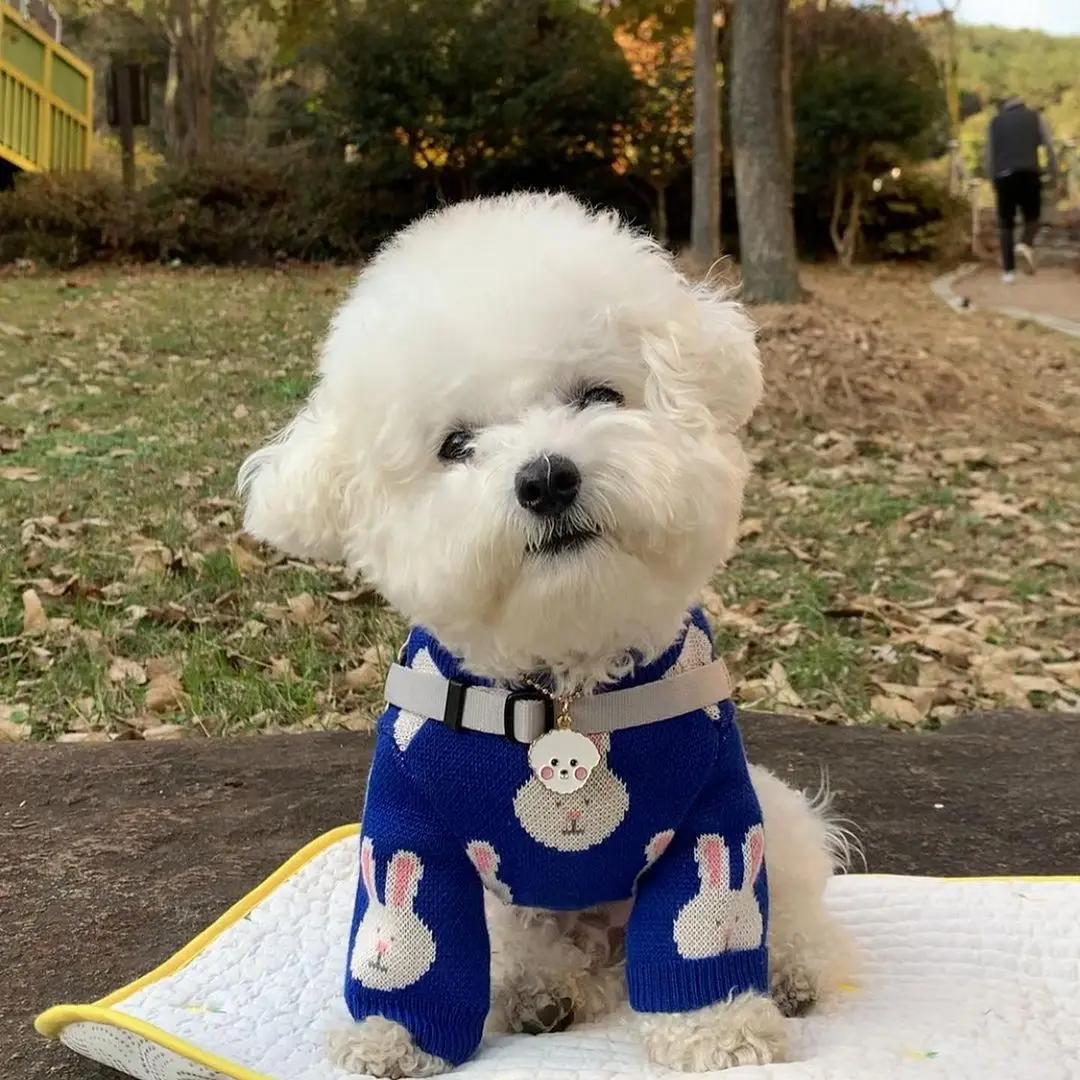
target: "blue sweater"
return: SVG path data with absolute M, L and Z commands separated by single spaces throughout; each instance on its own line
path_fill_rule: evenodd
M 354 1019 L 376 1014 L 403 1024 L 421 1048 L 458 1065 L 478 1047 L 490 1001 L 490 953 L 482 900 L 485 887 L 515 905 L 574 911 L 635 896 L 626 938 L 629 1004 L 643 1013 L 699 1009 L 747 990 L 767 991 L 766 933 L 768 909 L 761 812 L 749 775 L 731 701 L 690 714 L 592 739 L 602 759 L 581 789 L 566 796 L 549 790 L 529 770 L 527 747 L 495 735 L 458 731 L 390 705 L 380 719 L 363 814 L 360 881 L 351 932 L 345 996 Z M 664 654 L 604 690 L 647 683 L 712 661 L 712 639 L 703 613 L 691 611 L 683 634 Z M 491 685 L 464 672 L 459 662 L 422 628 L 411 630 L 401 663 L 475 685 Z

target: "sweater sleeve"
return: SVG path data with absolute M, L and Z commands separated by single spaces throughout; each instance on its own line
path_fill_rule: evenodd
M 768 991 L 766 942 L 768 905 L 761 810 L 749 774 L 737 726 L 730 720 L 718 725 L 719 745 L 713 774 L 659 859 L 641 878 L 627 933 L 627 983 L 631 1007 L 640 1012 L 670 1012 L 700 1009 L 745 992 Z
M 391 740 L 379 737 L 369 778 L 362 827 L 359 879 L 351 931 L 344 995 L 354 1020 L 376 1015 L 398 1022 L 409 1031 L 418 1047 L 457 1066 L 469 1058 L 479 1045 L 490 1001 L 490 948 L 484 915 L 483 888 L 477 871 L 436 810 L 418 790 L 402 768 Z

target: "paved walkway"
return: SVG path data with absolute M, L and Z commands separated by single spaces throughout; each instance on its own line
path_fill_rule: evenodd
M 0 1076 L 5 1080 L 102 1080 L 117 1076 L 37 1037 L 31 1027 L 32 1015 L 50 1003 L 93 1000 L 166 958 L 309 839 L 358 815 L 371 747 L 369 737 L 336 734 L 117 744 L 106 747 L 0 744 L 0 973 Z M 878 729 L 826 727 L 777 716 L 748 715 L 743 723 L 749 755 L 801 786 L 816 788 L 827 766 L 838 810 L 857 827 L 872 871 L 939 874 L 1076 873 L 1080 862 L 1080 717 L 1005 712 L 960 719 L 940 733 L 900 733 Z
M 956 290 L 977 305 L 983 307 L 1023 309 L 1035 313 L 1080 322 L 1080 269 L 1061 266 L 1048 266 L 1034 275 L 1019 274 L 1012 284 L 1002 282 L 1000 271 L 995 268 L 983 267 L 959 283 Z

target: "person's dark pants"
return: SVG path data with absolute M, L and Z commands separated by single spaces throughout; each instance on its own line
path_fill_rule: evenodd
M 1033 245 L 1040 225 L 1041 209 L 1041 179 L 1038 171 L 1017 171 L 995 178 L 994 185 L 996 199 L 1002 260 L 1004 271 L 1011 274 L 1015 269 L 1014 225 L 1018 209 L 1024 221 L 1022 236 L 1023 244 Z

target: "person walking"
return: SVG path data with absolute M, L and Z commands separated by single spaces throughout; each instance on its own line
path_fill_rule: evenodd
M 993 183 L 996 201 L 1004 282 L 1015 281 L 1016 256 L 1020 255 L 1029 274 L 1035 271 L 1034 245 L 1041 219 L 1041 170 L 1039 160 L 1039 146 L 1046 147 L 1050 176 L 1057 178 L 1057 165 L 1051 131 L 1044 117 L 1015 95 L 1002 101 L 988 128 L 985 153 L 985 172 Z M 1018 209 L 1024 220 L 1020 244 L 1014 244 L 1014 225 Z

